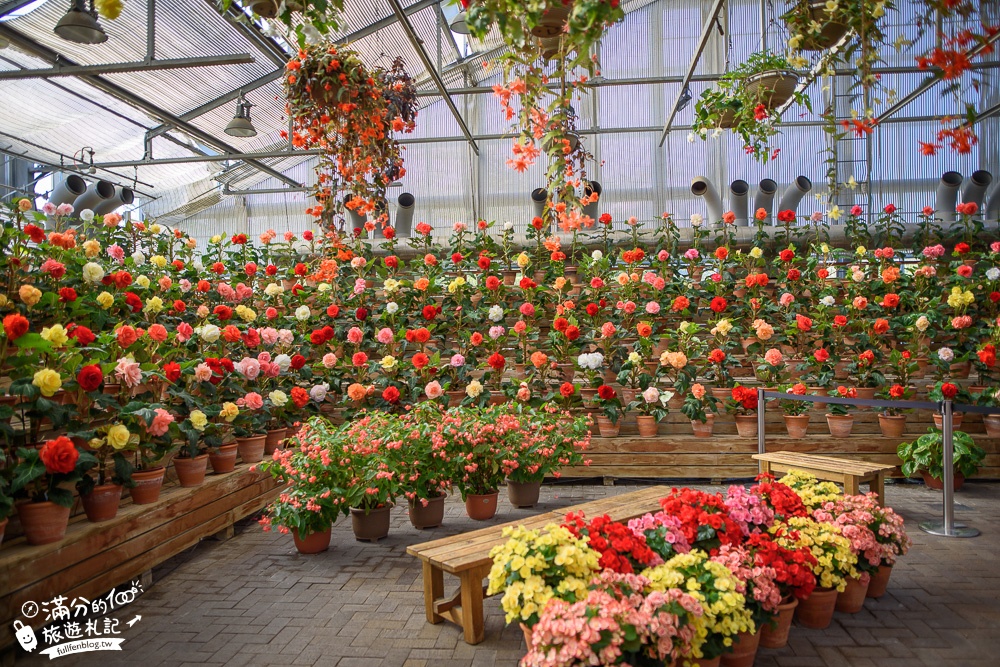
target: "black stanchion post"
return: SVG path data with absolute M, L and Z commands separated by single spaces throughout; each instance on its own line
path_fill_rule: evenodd
M 759 387 L 757 391 L 758 405 L 757 423 L 758 429 L 758 453 L 762 454 L 765 453 L 765 409 L 766 401 L 764 396 L 766 391 Z
M 980 534 L 979 530 L 960 524 L 956 524 L 954 518 L 954 471 L 953 426 L 953 404 L 951 400 L 946 400 L 941 404 L 942 420 L 942 454 L 943 476 L 943 521 L 925 522 L 918 525 L 923 531 L 934 535 L 950 537 L 974 537 Z

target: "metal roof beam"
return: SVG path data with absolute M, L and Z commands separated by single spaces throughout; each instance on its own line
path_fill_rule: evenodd
M 240 152 L 233 146 L 205 131 L 183 120 L 116 84 L 97 75 L 80 76 L 81 80 L 158 119 L 162 122 L 171 125 L 204 143 L 227 153 L 236 154 Z M 70 67 L 77 64 L 5 25 L 0 25 L 0 34 L 24 52 L 53 64 L 62 63 Z M 287 184 L 298 187 L 300 183 L 262 162 L 253 160 L 247 162 L 260 171 L 276 178 Z
M 25 69 L 10 71 L 0 71 L 0 80 L 8 80 L 115 74 L 142 71 L 165 70 L 198 67 L 242 64 L 254 62 L 254 57 L 250 54 L 234 54 L 232 55 L 151 60 L 101 65 L 79 65 L 69 66 L 57 64 L 51 68 L 41 69 Z
M 711 35 L 712 29 L 716 22 L 719 14 L 725 4 L 726 0 L 715 0 L 704 25 L 686 74 L 682 80 L 681 85 L 669 116 L 662 130 L 659 141 L 659 146 L 663 146 L 679 108 L 683 94 L 693 75 Z
M 36 0 L 9 0 L 0 4 L 0 18 L 7 16 L 31 4 Z
M 475 154 L 479 156 L 479 148 L 463 117 L 456 106 L 454 100 L 448 95 L 447 88 L 430 57 L 423 43 L 417 34 L 399 0 L 388 0 L 411 43 L 417 52 L 427 72 L 432 78 L 465 137 Z

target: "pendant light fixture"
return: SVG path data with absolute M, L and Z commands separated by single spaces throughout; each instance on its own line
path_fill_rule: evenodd
M 470 35 L 471 31 L 467 24 L 467 12 L 463 10 L 457 13 L 455 17 L 450 22 L 449 27 L 451 32 L 463 35 Z
M 98 15 L 94 7 L 94 0 L 89 1 L 89 10 L 85 0 L 71 0 L 70 6 L 66 13 L 54 27 L 54 32 L 60 37 L 68 41 L 84 44 L 99 44 L 107 41 L 108 37 L 97 20 Z
M 225 128 L 225 133 L 231 136 L 246 138 L 253 137 L 258 134 L 252 124 L 250 116 L 250 109 L 253 105 L 246 100 L 241 94 L 237 101 L 237 107 L 235 116 Z

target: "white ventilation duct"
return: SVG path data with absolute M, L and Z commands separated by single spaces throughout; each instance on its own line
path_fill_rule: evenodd
M 741 179 L 737 179 L 730 184 L 730 207 L 736 217 L 735 225 L 745 227 L 749 226 L 748 200 L 749 184 L 745 181 Z
M 349 195 L 345 201 L 344 209 L 345 213 L 353 228 L 358 228 L 363 229 L 367 220 L 358 212 L 347 207 L 347 203 L 351 201 L 354 197 Z
M 87 183 L 83 178 L 75 174 L 66 174 L 57 184 L 49 196 L 49 201 L 57 206 L 63 204 L 68 203 L 72 204 L 75 200 L 86 192 L 87 188 Z
M 92 209 L 95 215 L 101 216 L 106 215 L 116 210 L 122 206 L 131 205 L 134 201 L 134 193 L 132 189 L 125 187 L 116 189 L 116 195 L 100 203 Z
M 397 203 L 395 226 L 396 234 L 400 237 L 410 237 L 412 232 L 412 222 L 414 213 L 415 201 L 414 195 L 410 193 L 404 192 L 398 196 Z
M 586 181 L 584 189 L 584 195 L 588 197 L 595 192 L 598 196 L 598 200 L 588 205 L 583 208 L 583 214 L 597 221 L 599 214 L 600 198 L 603 191 L 601 184 L 596 181 Z
M 98 205 L 114 198 L 115 194 L 115 187 L 111 182 L 100 180 L 91 184 L 82 195 L 78 196 L 73 203 L 74 209 L 77 215 L 82 211 L 88 209 L 95 210 Z
M 806 193 L 812 189 L 812 183 L 807 177 L 800 175 L 786 188 L 779 202 L 778 212 L 788 210 L 796 211 L 799 203 Z
M 942 223 L 949 224 L 955 222 L 956 218 L 956 205 L 959 192 L 959 188 L 963 181 L 962 175 L 955 171 L 947 171 L 942 176 L 936 192 L 935 210 L 936 216 Z
M 987 201 L 984 214 L 984 220 L 989 221 L 998 221 L 1000 218 L 1000 181 L 998 184 L 992 188 L 992 190 L 987 198 Z
M 766 219 L 772 217 L 773 200 L 777 190 L 777 184 L 773 179 L 765 178 L 760 181 L 754 200 L 753 215 L 756 216 L 756 211 L 762 208 L 766 211 Z
M 720 197 L 714 186 L 708 178 L 703 176 L 698 176 L 692 179 L 690 190 L 692 194 L 704 198 L 708 211 L 708 223 L 716 223 L 722 220 L 723 214 L 722 202 Z
M 981 211 L 983 207 L 983 202 L 987 189 L 992 182 L 993 177 L 991 173 L 985 170 L 976 170 L 971 175 L 962 192 L 962 199 L 963 203 L 967 203 L 974 202 Z
M 547 191 L 543 188 L 536 188 L 531 193 L 532 208 L 534 217 L 538 217 L 543 218 L 544 211 L 548 196 Z

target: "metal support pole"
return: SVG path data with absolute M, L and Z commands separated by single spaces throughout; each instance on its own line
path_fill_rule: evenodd
M 930 534 L 948 537 L 974 537 L 980 534 L 979 530 L 955 523 L 954 510 L 954 461 L 953 438 L 953 404 L 951 400 L 944 400 L 941 407 L 942 417 L 942 454 L 943 476 L 943 522 L 924 522 L 919 525 L 920 529 Z
M 758 437 L 758 454 L 765 454 L 765 411 L 766 401 L 764 397 L 765 392 L 763 388 L 758 388 L 757 393 L 758 403 L 757 407 L 758 411 L 757 415 Z

